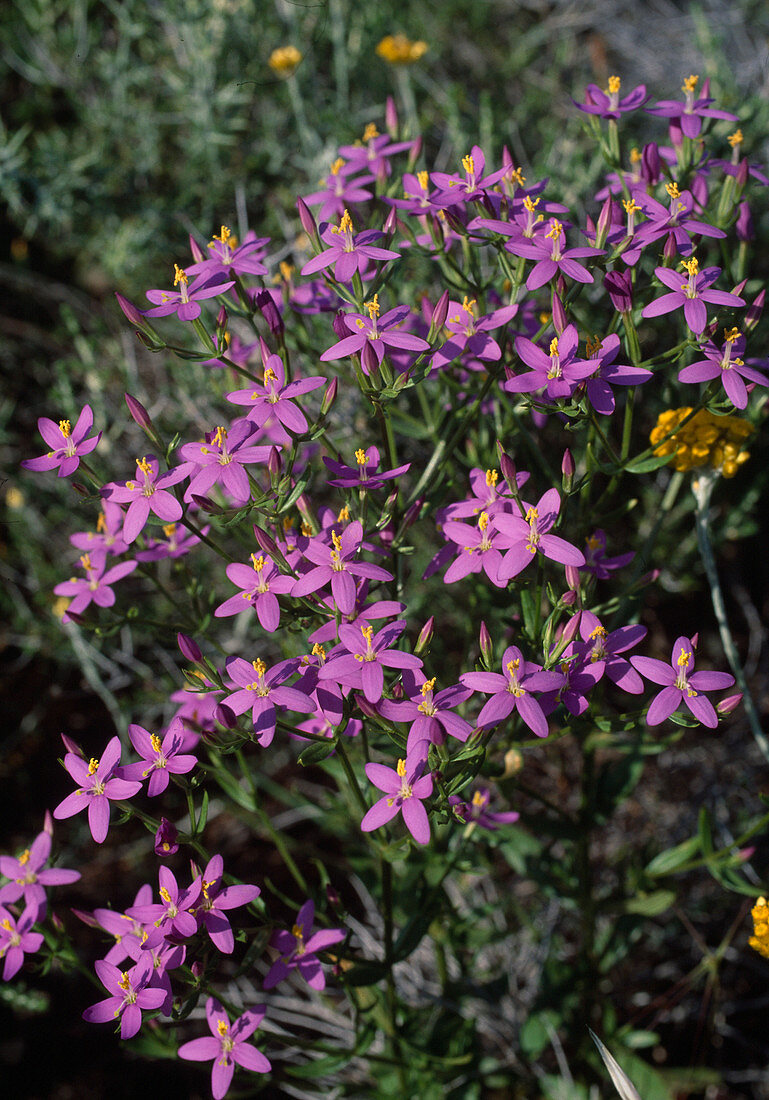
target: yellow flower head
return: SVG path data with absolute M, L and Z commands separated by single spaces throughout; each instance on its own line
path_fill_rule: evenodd
M 741 465 L 749 459 L 749 453 L 744 449 L 744 444 L 755 428 L 746 420 L 733 416 L 717 416 L 704 409 L 699 410 L 678 430 L 678 425 L 693 413 L 691 406 L 666 411 L 660 414 L 657 423 L 650 436 L 650 441 L 655 447 L 654 453 L 659 456 L 670 455 L 676 471 L 686 471 L 704 466 L 709 466 L 727 478 L 733 477 Z
M 403 65 L 411 64 L 421 59 L 428 49 L 428 44 L 421 40 L 413 41 L 402 34 L 385 36 L 376 47 L 376 54 L 392 64 Z
M 754 934 L 749 940 L 749 945 L 766 958 L 769 958 L 769 906 L 765 897 L 759 897 L 751 911 L 754 927 Z
M 302 60 L 303 55 L 295 46 L 286 46 L 275 49 L 271 54 L 268 63 L 271 69 L 277 74 L 281 76 L 291 76 Z

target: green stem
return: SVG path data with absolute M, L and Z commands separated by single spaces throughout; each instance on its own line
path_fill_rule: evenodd
M 769 760 L 769 741 L 763 731 L 758 713 L 748 686 L 736 646 L 728 624 L 724 600 L 709 534 L 708 508 L 717 477 L 713 471 L 707 471 L 692 481 L 692 490 L 696 500 L 695 516 L 697 539 L 701 557 L 709 584 L 712 604 L 718 627 L 721 642 L 738 686 L 743 695 L 743 704 L 754 739 L 764 758 Z

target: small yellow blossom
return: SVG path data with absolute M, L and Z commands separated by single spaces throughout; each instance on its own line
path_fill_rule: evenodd
M 749 945 L 763 956 L 769 959 L 769 906 L 765 897 L 759 897 L 751 911 L 754 927 L 754 934 L 749 940 Z
M 385 36 L 376 47 L 376 54 L 392 64 L 403 65 L 411 64 L 421 59 L 428 49 L 428 44 L 421 40 L 413 41 L 402 34 Z
M 271 54 L 268 63 L 271 69 L 277 74 L 283 76 L 291 76 L 302 60 L 303 54 L 294 46 L 286 46 L 275 49 Z
M 747 420 L 733 416 L 716 416 L 704 409 L 699 410 L 677 431 L 678 425 L 693 412 L 691 406 L 666 411 L 660 414 L 657 423 L 650 436 L 650 442 L 656 446 L 654 453 L 659 456 L 669 455 L 674 458 L 674 466 L 677 471 L 687 471 L 698 467 L 709 466 L 727 478 L 733 477 L 741 465 L 749 459 L 749 453 L 743 449 L 745 441 L 755 430 Z

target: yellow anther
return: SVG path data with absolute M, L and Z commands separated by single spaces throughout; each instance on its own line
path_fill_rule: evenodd
M 681 88 L 681 90 L 688 94 L 694 92 L 696 88 L 699 79 L 698 75 L 693 74 L 686 78 Z
M 497 484 L 499 475 L 497 469 L 487 469 L 485 476 L 486 485 L 490 488 L 495 486 Z
M 730 329 L 724 329 L 724 337 L 725 341 L 731 343 L 735 341 L 740 338 L 742 334 L 737 327 L 733 327 Z
M 285 282 L 289 282 L 295 266 L 285 261 L 280 261 L 279 268 L 280 274 Z
M 628 215 L 632 215 L 640 211 L 641 207 L 632 199 L 624 200 L 622 204 L 625 211 Z
M 332 227 L 332 232 L 336 234 L 344 234 L 353 230 L 353 225 L 351 217 L 347 209 L 345 209 L 342 216 L 338 227 Z
M 436 678 L 434 677 L 431 679 L 426 681 L 420 688 L 421 694 L 424 697 L 430 692 L 432 691 L 434 686 L 436 682 Z
M 95 774 L 98 768 L 99 764 L 99 758 L 90 758 L 87 773 L 89 776 Z
M 562 224 L 556 219 L 551 219 L 551 223 L 550 228 L 546 234 L 545 233 L 546 238 L 556 241 L 559 239 L 562 231 Z
M 603 626 L 599 624 L 589 635 L 589 639 L 604 639 L 607 635 L 607 631 Z
M 266 386 L 271 382 L 276 380 L 277 377 L 275 371 L 269 367 L 265 369 L 263 383 Z
M 462 307 L 462 309 L 474 316 L 474 308 L 476 304 L 476 299 L 468 299 L 467 296 L 464 296 Z
M 174 264 L 174 286 L 176 286 L 180 283 L 186 285 L 188 281 L 188 277 L 183 269 L 176 264 Z
M 397 774 L 400 778 L 404 778 L 406 775 L 406 763 L 405 759 L 399 759 L 396 768 Z
M 337 518 L 337 522 L 341 523 L 349 521 L 350 515 L 349 507 L 345 504 L 339 512 Z
M 30 857 L 30 853 L 29 849 L 25 849 L 18 858 L 18 862 L 22 866 L 29 862 Z
M 164 901 L 167 905 L 171 904 L 171 897 L 168 891 L 165 887 L 161 887 L 159 891 L 160 896 L 162 901 Z
M 220 235 L 214 235 L 212 239 L 214 242 L 218 242 L 222 244 L 234 243 L 230 229 L 225 225 L 221 225 Z
M 217 1030 L 219 1034 L 222 1038 L 226 1035 L 229 1029 L 229 1025 L 226 1020 L 221 1019 L 217 1021 Z
M 367 455 L 365 449 L 360 448 L 355 451 L 355 455 L 356 461 L 359 467 L 364 467 L 367 462 Z
M 589 336 L 586 341 L 586 355 L 590 358 L 598 354 L 602 347 L 602 339 L 597 335 L 592 336 L 592 340 Z
M 619 77 L 615 75 L 608 77 L 608 92 L 611 94 L 616 94 L 620 91 L 621 81 Z
M 266 563 L 266 560 L 262 554 L 258 556 L 252 552 L 250 556 L 254 570 L 258 573 L 262 571 Z
M 168 540 L 174 537 L 177 527 L 177 523 L 169 523 L 162 526 L 163 533 Z
M 152 474 L 152 468 L 150 463 L 144 455 L 141 459 L 137 459 L 136 462 L 138 468 L 146 477 Z
M 211 441 L 213 445 L 223 447 L 225 443 L 228 434 L 227 429 L 223 426 L 217 426 L 216 431 Z
M 162 744 L 160 738 L 157 734 L 151 734 L 150 741 L 151 739 L 151 745 L 154 752 L 160 754 L 162 751 Z
M 84 570 L 89 571 L 92 569 L 89 553 L 84 553 L 86 554 L 81 555 L 79 560 Z
M 680 667 L 686 667 L 689 663 L 693 654 L 684 650 L 682 650 L 677 659 L 677 665 Z
M 337 158 L 330 167 L 330 174 L 334 176 L 338 175 L 346 162 L 343 158 Z
M 538 315 L 538 320 L 541 326 L 543 326 L 549 323 L 552 315 L 549 311 L 541 311 Z
M 549 354 L 551 357 L 555 357 L 559 355 L 559 345 L 558 338 L 554 337 L 550 343 L 549 350 Z
M 118 983 L 119 987 L 127 993 L 131 988 L 130 974 L 127 972 L 121 972 L 121 978 Z
M 538 511 L 535 507 L 531 507 L 527 510 L 525 518 L 527 522 L 532 523 L 536 522 L 538 519 Z
M 489 524 L 489 517 L 487 512 L 482 511 L 479 516 L 478 522 L 478 526 L 481 531 L 485 532 Z
M 374 294 L 374 298 L 369 301 L 364 303 L 364 307 L 367 311 L 371 319 L 374 320 L 379 314 L 380 309 L 378 299 L 378 294 Z
M 733 134 L 728 135 L 727 140 L 732 147 L 733 148 L 738 145 L 742 143 L 743 139 L 743 134 L 742 130 L 738 128 Z
M 699 269 L 699 265 L 696 257 L 692 257 L 691 259 L 681 261 L 681 266 L 687 271 L 690 276 L 697 276 Z
M 59 421 L 59 428 L 62 434 L 66 438 L 71 435 L 71 423 L 69 419 L 64 419 Z
M 532 200 L 528 195 L 523 200 L 523 204 L 525 209 L 530 213 L 534 213 L 541 199 L 538 197 Z
M 475 171 L 474 158 L 468 154 L 462 158 L 462 166 L 467 174 L 473 176 Z
M 488 795 L 480 791 L 476 790 L 473 795 L 472 804 L 475 807 L 482 807 L 486 805 L 488 801 Z
M 373 628 L 370 626 L 361 626 L 361 633 L 365 641 L 370 644 L 372 638 L 373 632 Z
M 522 172 L 520 168 L 514 168 L 510 173 L 510 181 L 520 186 L 521 186 L 525 183 L 526 179 Z
M 672 182 L 665 185 L 665 189 L 670 198 L 678 198 L 680 195 L 680 193 L 677 182 Z
M 637 147 L 632 147 L 630 151 L 629 158 L 631 165 L 634 165 L 642 161 L 642 155 Z
M 335 531 L 332 530 L 331 536 L 333 545 L 336 552 L 340 553 L 342 549 L 340 536 L 337 535 Z
M 427 191 L 429 179 L 428 171 L 424 170 L 417 173 L 417 179 L 420 187 L 423 191 Z
M 259 658 L 251 662 L 254 669 L 258 677 L 263 677 L 266 671 L 266 664 Z
M 379 136 L 379 131 L 374 123 L 368 123 L 363 134 L 362 141 L 367 142 Z
M 320 657 L 321 661 L 325 661 L 326 652 L 323 646 L 319 643 L 314 643 L 311 651 L 312 655 Z

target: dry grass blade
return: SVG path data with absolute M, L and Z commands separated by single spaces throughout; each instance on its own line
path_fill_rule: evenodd
M 592 1030 L 588 1029 L 592 1038 L 596 1045 L 618 1093 L 623 1100 L 643 1100 L 632 1083 L 607 1048 Z

